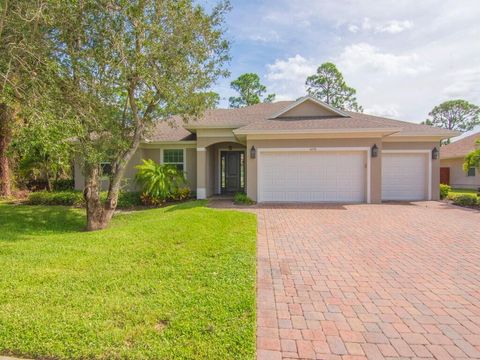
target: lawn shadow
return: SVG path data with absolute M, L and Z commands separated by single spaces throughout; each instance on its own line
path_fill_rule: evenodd
M 61 233 L 78 232 L 84 230 L 85 226 L 85 217 L 81 212 L 71 208 L 62 206 L 50 206 L 46 207 L 42 206 L 10 205 L 0 205 L 0 241 L 10 241 L 18 239 L 25 235 L 40 235 L 44 233 Z

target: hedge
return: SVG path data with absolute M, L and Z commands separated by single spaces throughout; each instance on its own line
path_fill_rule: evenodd
M 85 205 L 82 191 L 56 191 L 56 192 L 40 191 L 30 193 L 27 200 L 27 203 L 33 205 L 60 205 L 69 206 L 84 207 Z M 121 192 L 118 199 L 118 208 L 129 208 L 142 205 L 141 194 L 138 192 Z M 106 200 L 107 192 L 101 192 L 101 200 Z
M 471 207 L 479 205 L 479 201 L 477 195 L 473 194 L 462 194 L 457 196 L 452 200 L 455 205 Z

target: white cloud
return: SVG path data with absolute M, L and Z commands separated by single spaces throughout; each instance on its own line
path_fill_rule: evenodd
M 435 105 L 452 98 L 462 98 L 480 105 L 480 48 L 477 44 L 480 37 L 480 2 L 476 0 L 388 0 L 373 2 L 369 0 L 342 1 L 334 0 L 264 0 L 260 2 L 249 2 L 237 1 L 228 19 L 228 29 L 233 41 L 231 66 L 232 78 L 223 80 L 218 90 L 227 97 L 233 94 L 229 84 L 232 79 L 244 72 L 256 72 L 261 75 L 270 92 L 275 92 L 282 98 L 294 99 L 305 94 L 304 80 L 323 62 L 333 61 L 343 73 L 347 84 L 356 88 L 359 102 L 363 107 L 378 114 L 421 122 Z M 278 42 L 271 34 L 278 34 Z
M 413 23 L 412 22 L 407 20 L 401 21 L 396 20 L 392 20 L 376 28 L 377 33 L 378 32 L 384 32 L 394 34 L 400 33 L 413 27 Z
M 381 116 L 391 118 L 398 118 L 400 117 L 400 113 L 398 109 L 398 105 L 393 104 L 385 105 L 375 104 L 373 105 L 368 107 L 364 109 L 364 113 L 374 115 Z
M 418 55 L 414 53 L 399 55 L 381 52 L 379 49 L 367 43 L 360 43 L 346 46 L 338 58 L 341 68 L 348 72 L 368 71 L 371 72 L 382 72 L 388 75 L 416 75 L 420 73 L 428 71 L 430 68 L 425 62 L 421 61 Z
M 305 95 L 305 81 L 308 76 L 316 72 L 316 63 L 297 54 L 293 57 L 287 58 L 286 60 L 280 59 L 276 59 L 273 64 L 268 64 L 266 78 L 269 82 L 269 88 L 277 94 L 277 100 L 292 99 Z
M 273 42 L 278 42 L 281 40 L 279 35 L 276 31 L 272 30 L 269 30 L 262 34 L 262 33 L 257 32 L 249 37 L 250 40 L 258 42 L 262 42 L 266 43 Z
M 443 93 L 447 98 L 459 98 L 467 96 L 473 99 L 480 99 L 480 66 L 476 66 L 478 67 L 469 68 L 453 71 L 447 74 L 446 77 L 449 81 L 448 85 L 444 88 Z
M 348 30 L 353 33 L 357 33 L 359 31 L 359 27 L 357 25 L 351 24 L 348 26 Z
M 397 34 L 412 28 L 413 26 L 413 22 L 409 20 L 390 20 L 379 22 L 374 23 L 369 17 L 365 17 L 360 25 L 352 24 L 348 25 L 348 29 L 350 32 L 357 33 L 361 29 L 364 31 L 371 31 L 375 33 L 384 33 Z

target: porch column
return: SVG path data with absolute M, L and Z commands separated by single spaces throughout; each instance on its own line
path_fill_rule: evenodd
M 198 147 L 197 150 L 197 199 L 206 199 L 207 175 L 206 167 L 207 159 L 207 153 L 205 147 Z

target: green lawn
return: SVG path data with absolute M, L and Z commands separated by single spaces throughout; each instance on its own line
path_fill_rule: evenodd
M 477 190 L 475 189 L 468 189 L 452 188 L 449 192 L 449 194 L 453 194 L 454 196 L 458 195 L 467 194 L 476 194 L 477 192 Z
M 253 214 L 231 211 L 223 211 L 206 208 L 204 202 L 191 202 L 161 209 L 141 211 L 116 216 L 108 230 L 91 233 L 83 232 L 84 222 L 83 211 L 62 207 L 29 206 L 0 204 L 0 353 L 39 358 L 83 359 L 87 358 L 172 359 L 253 359 L 255 355 L 255 253 L 256 221 Z
M 462 195 L 466 195 L 464 194 L 471 195 L 475 195 L 477 194 L 477 190 L 475 189 L 467 189 L 453 188 L 449 191 L 448 195 L 448 199 L 450 200 L 454 200 L 457 196 Z

